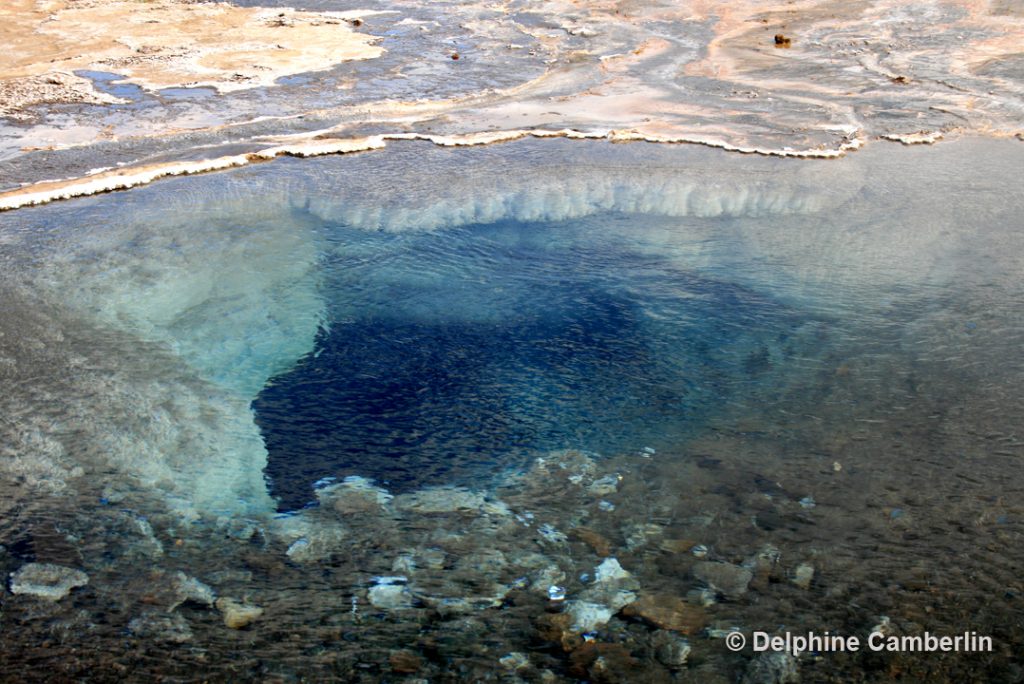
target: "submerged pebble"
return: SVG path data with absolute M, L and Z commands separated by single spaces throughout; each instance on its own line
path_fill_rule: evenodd
M 696 564 L 693 569 L 693 574 L 696 579 L 706 584 L 710 588 L 732 599 L 738 598 L 745 594 L 753 577 L 752 572 L 747 568 L 723 562 L 715 562 L 703 561 Z
M 189 624 L 185 618 L 178 613 L 168 613 L 159 611 L 149 613 L 132 619 L 128 625 L 128 630 L 131 635 L 140 639 L 152 639 L 177 644 L 187 643 L 193 640 L 193 633 Z
M 603 496 L 617 492 L 620 478 L 615 475 L 609 475 L 596 480 L 587 487 L 588 492 L 597 496 Z
M 686 664 L 692 649 L 689 641 L 668 630 L 658 630 L 653 633 L 651 640 L 656 659 L 670 669 L 679 669 Z
M 627 616 L 640 618 L 656 627 L 690 635 L 697 633 L 703 628 L 707 621 L 707 617 L 703 608 L 691 605 L 675 596 L 662 594 L 646 594 L 636 601 L 624 607 L 622 612 Z
M 529 659 L 526 654 L 519 652 L 512 652 L 500 658 L 499 662 L 504 668 L 515 671 L 529 665 Z
M 631 574 L 623 568 L 616 558 L 607 558 L 595 569 L 595 582 L 603 583 L 630 578 Z
M 553 525 L 546 523 L 538 527 L 538 531 L 543 539 L 553 544 L 564 544 L 568 541 L 568 537 L 563 533 L 556 529 Z
M 57 601 L 63 599 L 75 588 L 85 586 L 90 579 L 86 573 L 76 569 L 52 564 L 40 563 L 28 563 L 13 573 L 10 588 L 12 593 L 28 595 L 51 601 Z
M 617 610 L 602 604 L 585 601 L 570 601 L 565 611 L 572 617 L 571 627 L 572 631 L 578 633 L 589 632 L 607 624 Z
M 408 578 L 400 576 L 374 578 L 375 585 L 371 587 L 368 593 L 368 599 L 373 606 L 380 609 L 393 610 L 407 609 L 412 607 L 412 595 L 406 584 Z
M 195 578 L 189 576 L 182 572 L 176 572 L 172 580 L 172 587 L 175 602 L 168 610 L 173 610 L 178 606 L 188 601 L 207 606 L 213 606 L 216 599 L 216 595 L 212 588 Z
M 750 660 L 744 672 L 741 684 L 797 684 L 800 680 L 799 665 L 797 659 L 791 654 L 784 652 L 768 652 L 759 654 Z
M 791 580 L 794 585 L 802 589 L 809 589 L 815 573 L 813 565 L 806 563 L 801 563 L 795 570 Z
M 237 601 L 231 598 L 224 597 L 217 599 L 215 604 L 218 610 L 222 613 L 224 624 L 231 629 L 242 629 L 261 617 L 264 611 L 261 607 Z

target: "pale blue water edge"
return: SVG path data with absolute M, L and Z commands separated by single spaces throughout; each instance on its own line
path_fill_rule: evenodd
M 695 147 L 585 143 L 556 140 L 457 150 L 394 142 L 383 152 L 269 164 L 0 215 L 0 433 L 5 469 L 1 533 L 6 570 L 44 558 L 130 585 L 138 579 L 87 542 L 75 553 L 41 542 L 53 525 L 87 541 L 84 521 L 123 510 L 150 520 L 166 551 L 160 563 L 206 579 L 240 563 L 237 538 L 288 565 L 284 582 L 257 574 L 246 591 L 281 596 L 276 621 L 306 625 L 320 589 L 366 602 L 365 573 L 390 573 L 395 549 L 374 551 L 353 539 L 420 534 L 434 519 L 401 516 L 387 525 L 345 516 L 346 541 L 314 563 L 301 564 L 290 550 L 324 537 L 314 508 L 277 530 L 272 516 L 318 501 L 314 487 L 361 475 L 400 495 L 444 484 L 480 489 L 562 530 L 584 525 L 602 530 L 625 567 L 648 586 L 670 586 L 678 596 L 704 586 L 684 561 L 667 559 L 662 541 L 635 542 L 644 525 L 710 546 L 713 559 L 739 564 L 770 542 L 791 565 L 751 600 L 723 600 L 708 609 L 713 619 L 756 627 L 770 619 L 835 623 L 851 599 L 839 586 L 874 587 L 855 601 L 880 616 L 903 577 L 930 567 L 924 547 L 961 548 L 961 534 L 994 535 L 1005 550 L 964 563 L 992 578 L 991 595 L 1016 591 L 1006 573 L 1019 560 L 1008 540 L 1021 533 L 1014 469 L 1022 455 L 1020 382 L 1024 379 L 1024 204 L 1017 179 L 1024 150 L 1017 142 L 964 140 L 929 148 L 875 144 L 840 161 L 812 161 L 748 157 Z M 587 513 L 537 494 L 516 478 L 538 458 L 576 448 L 623 481 L 618 495 L 587 499 Z M 321 670 L 277 647 L 272 628 L 255 624 L 253 635 L 287 676 Z M 704 633 L 688 636 L 715 672 L 742 671 L 744 664 Z M 531 618 L 499 628 L 498 656 L 536 644 Z M 798 560 L 815 565 L 821 594 L 782 595 Z M 512 574 L 528 548 L 467 534 L 459 545 L 501 550 Z M 388 653 L 388 619 L 361 627 L 360 636 Z M 542 543 L 543 554 L 565 568 L 592 550 L 579 544 L 556 553 Z M 125 626 L 96 618 L 87 654 Z M 629 644 L 630 620 L 618 615 L 601 638 Z M 960 602 L 973 594 L 962 579 L 932 579 Z M 196 634 L 217 634 L 216 619 L 186 612 Z M 105 594 L 98 587 L 72 601 L 87 614 Z M 993 605 L 988 627 L 1017 604 L 1005 597 Z M 580 677 L 551 654 L 542 650 L 559 676 Z M 423 668 L 455 674 L 457 655 Z M 20 650 L 8 648 L 3 662 L 21 668 Z M 47 627 L 21 616 L 28 636 Z M 126 546 L 134 538 L 95 523 Z M 201 540 L 178 552 L 174 538 Z M 894 546 L 870 546 L 890 533 Z M 166 662 L 147 672 L 175 672 Z

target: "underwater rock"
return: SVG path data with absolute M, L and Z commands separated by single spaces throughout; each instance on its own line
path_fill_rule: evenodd
M 417 565 L 426 568 L 434 570 L 439 570 L 445 567 L 447 556 L 446 552 L 442 549 L 433 547 L 418 549 L 414 554 L 414 558 Z
M 702 561 L 696 564 L 693 569 L 693 576 L 698 580 L 703 582 L 716 591 L 731 599 L 739 598 L 746 593 L 753 576 L 751 571 L 747 568 L 723 562 Z
M 496 576 L 509 565 L 504 553 L 496 549 L 483 549 L 459 559 L 454 566 L 456 570 L 470 573 L 477 576 L 482 575 L 489 577 Z
M 651 636 L 651 642 L 654 649 L 656 659 L 668 668 L 677 669 L 685 665 L 691 651 L 691 646 L 687 640 L 670 631 L 664 630 L 658 630 Z
M 577 487 L 583 487 L 588 486 L 592 483 L 596 467 L 594 460 L 584 453 L 573 449 L 552 452 L 546 456 L 537 458 L 523 477 L 526 485 L 531 489 L 540 489 L 546 491 L 561 489 L 567 484 Z
M 617 492 L 621 476 L 615 475 L 608 475 L 596 480 L 587 487 L 588 493 L 598 496 L 603 496 Z
M 411 608 L 413 597 L 407 585 L 407 578 L 402 576 L 378 577 L 374 579 L 375 583 L 368 592 L 368 600 L 376 608 L 388 610 L 398 610 Z
M 539 526 L 537 530 L 543 540 L 555 545 L 561 545 L 568 542 L 568 537 L 549 523 L 546 523 Z
M 307 534 L 297 539 L 291 543 L 286 551 L 286 555 L 292 560 L 300 563 L 321 561 L 343 548 L 342 543 L 347 536 L 347 529 L 335 524 L 318 524 L 316 525 L 309 525 Z
M 215 604 L 217 608 L 223 615 L 224 624 L 231 629 L 242 629 L 261 617 L 264 611 L 261 607 L 245 603 L 241 603 L 230 598 L 223 597 L 216 600 Z
M 795 570 L 791 582 L 796 586 L 802 589 L 808 589 L 812 582 L 815 572 L 814 566 L 808 563 L 801 563 Z
M 625 616 L 639 618 L 659 628 L 673 631 L 688 635 L 694 634 L 704 627 L 707 621 L 707 617 L 703 608 L 691 605 L 675 596 L 660 594 L 646 594 L 636 601 L 624 607 L 622 611 Z
M 317 490 L 317 497 L 322 507 L 332 509 L 342 516 L 365 513 L 381 513 L 394 497 L 387 490 L 374 486 L 371 480 L 357 476 L 348 476 L 340 483 Z
M 530 662 L 528 657 L 526 654 L 519 652 L 511 652 L 500 658 L 499 663 L 505 668 L 512 671 L 515 671 L 523 668 L 529 666 Z
M 443 617 L 473 613 L 484 609 L 500 607 L 511 588 L 499 583 L 490 583 L 483 586 L 474 587 L 474 593 L 470 595 L 450 597 L 422 596 L 422 600 L 425 604 L 434 609 Z
M 781 558 L 781 553 L 778 548 L 770 544 L 767 544 L 755 554 L 746 560 L 743 565 L 756 574 L 764 572 L 771 572 Z
M 680 554 L 688 552 L 697 545 L 697 541 L 686 539 L 664 539 L 659 542 L 659 548 L 667 553 Z
M 567 602 L 566 612 L 571 618 L 570 628 L 572 632 L 581 633 L 593 631 L 605 625 L 617 611 L 605 605 L 588 601 L 579 600 Z
M 423 659 L 411 650 L 402 650 L 392 651 L 389 655 L 388 661 L 392 672 L 399 674 L 412 674 L 418 671 L 423 665 Z
M 151 612 L 131 620 L 128 625 L 128 631 L 138 639 L 151 639 L 178 644 L 186 643 L 192 641 L 193 635 L 190 625 L 184 617 L 177 613 Z
M 602 583 L 617 582 L 617 581 L 630 579 L 632 575 L 622 567 L 616 558 L 606 558 L 595 570 L 595 582 Z
M 687 602 L 697 606 L 706 607 L 713 605 L 718 602 L 715 592 L 705 588 L 688 590 L 686 597 Z
M 664 529 L 662 526 L 650 523 L 636 523 L 626 525 L 623 530 L 623 535 L 626 541 L 626 548 L 632 552 L 646 545 L 652 540 L 664 534 Z
M 603 683 L 636 681 L 637 671 L 637 661 L 623 644 L 615 643 L 589 642 L 574 650 L 570 656 L 570 674 L 579 678 Z
M 471 513 L 480 512 L 484 507 L 486 502 L 483 494 L 459 487 L 437 487 L 424 489 L 411 493 L 398 496 L 394 501 L 395 508 L 401 511 L 418 514 Z
M 591 631 L 607 623 L 611 617 L 625 606 L 632 603 L 636 600 L 635 590 L 639 589 L 639 583 L 628 571 L 624 570 L 616 558 L 606 558 L 595 570 L 593 583 L 579 594 L 578 599 L 568 603 L 566 610 L 573 618 L 571 629 L 579 633 Z
M 755 554 L 744 561 L 743 566 L 751 571 L 752 575 L 751 587 L 762 591 L 766 589 L 776 571 L 781 555 L 780 550 L 771 544 L 767 544 Z
M 222 526 L 227 536 L 232 539 L 240 541 L 249 541 L 259 530 L 258 526 L 252 521 L 243 519 L 229 519 Z
M 637 595 L 631 588 L 611 587 L 604 585 L 595 585 L 580 594 L 578 600 L 568 601 L 566 611 L 573 616 L 572 630 L 578 633 L 591 631 L 607 623 L 610 618 L 626 606 L 636 601 Z
M 769 653 L 762 653 L 750 660 L 745 670 L 741 684 L 796 684 L 800 681 L 799 666 L 796 658 L 790 654 L 783 652 L 773 652 Z
M 535 618 L 534 622 L 539 637 L 543 640 L 557 644 L 566 652 L 570 652 L 584 643 L 578 632 L 572 629 L 573 616 L 567 612 L 561 613 L 545 613 Z
M 414 556 L 410 553 L 403 553 L 396 557 L 391 566 L 391 571 L 403 575 L 410 575 L 416 570 L 417 566 Z
M 189 601 L 210 607 L 215 603 L 216 595 L 212 588 L 202 582 L 179 571 L 174 574 L 171 582 L 174 601 L 168 610 L 173 611 L 182 604 Z
M 154 558 L 164 555 L 164 549 L 162 543 L 157 539 L 150 523 L 143 517 L 126 513 L 121 513 L 114 523 L 115 529 L 125 537 L 132 540 L 130 551 L 145 557 Z
M 85 572 L 75 569 L 57 565 L 42 563 L 28 563 L 13 573 L 10 588 L 13 594 L 25 594 L 52 601 L 57 601 L 66 597 L 73 588 L 84 586 L 88 583 L 89 577 Z
M 605 537 L 599 533 L 591 529 L 584 527 L 577 527 L 570 530 L 569 534 L 570 538 L 577 539 L 588 545 L 598 557 L 606 557 L 611 555 L 612 549 L 610 541 Z

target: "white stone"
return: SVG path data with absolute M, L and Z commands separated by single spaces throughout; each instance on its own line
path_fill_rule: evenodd
M 566 610 L 572 618 L 572 630 L 579 633 L 592 631 L 606 624 L 616 612 L 611 608 L 601 604 L 584 601 L 569 601 Z
M 595 582 L 599 583 L 603 583 L 618 580 L 631 578 L 631 573 L 622 568 L 620 564 L 616 558 L 612 557 L 606 559 L 595 569 Z
M 814 576 L 815 572 L 814 566 L 808 563 L 803 563 L 797 567 L 791 580 L 794 585 L 802 589 L 808 589 L 810 586 Z
M 57 601 L 66 597 L 73 588 L 84 586 L 88 583 L 89 579 L 87 574 L 79 570 L 58 565 L 39 563 L 30 563 L 23 566 L 17 571 L 12 574 L 11 591 L 15 594 L 25 594 L 52 601 Z
M 518 652 L 512 652 L 500 658 L 499 663 L 508 670 L 514 671 L 529 665 L 529 658 L 524 653 Z
M 212 606 L 217 598 L 212 588 L 197 579 L 179 571 L 173 575 L 173 585 L 175 596 L 175 603 L 170 607 L 172 611 L 180 605 L 188 601 L 208 606 Z
M 389 610 L 409 609 L 412 605 L 412 595 L 405 583 L 381 583 L 371 587 L 368 593 L 368 600 L 375 608 Z

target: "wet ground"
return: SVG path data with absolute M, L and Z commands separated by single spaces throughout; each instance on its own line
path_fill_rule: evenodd
M 324 138 L 348 138 L 369 135 L 454 136 L 496 131 L 541 131 L 599 138 L 689 142 L 775 154 L 837 154 L 880 137 L 918 143 L 966 133 L 1012 138 L 1021 136 L 1022 73 L 1019 47 L 1024 21 L 1016 4 L 964 1 L 907 4 L 895 1 L 860 3 L 808 2 L 801 5 L 747 2 L 718 7 L 699 3 L 471 3 L 304 3 L 302 10 L 328 13 L 319 20 L 339 22 L 384 50 L 376 57 L 288 71 L 273 84 L 241 88 L 229 80 L 219 92 L 192 86 L 210 76 L 203 70 L 181 73 L 178 84 L 147 84 L 143 76 L 115 78 L 101 55 L 81 68 L 82 57 L 70 33 L 68 54 L 39 56 L 55 85 L 73 74 L 57 74 L 68 59 L 97 102 L 83 105 L 81 92 L 25 105 L 0 122 L 0 190 L 46 180 L 79 178 L 100 168 L 127 171 L 172 160 L 205 160 Z M 270 1 L 238 4 L 266 9 L 255 22 L 260 31 L 278 30 L 286 42 L 292 15 L 277 16 Z M 193 11 L 192 3 L 167 0 L 164 15 Z M 146 55 L 146 36 L 125 35 Z M 28 35 L 34 26 L 21 27 L 12 16 L 15 36 Z M 173 62 L 176 51 L 163 40 L 160 47 Z M 258 59 L 273 64 L 275 50 L 265 50 Z

